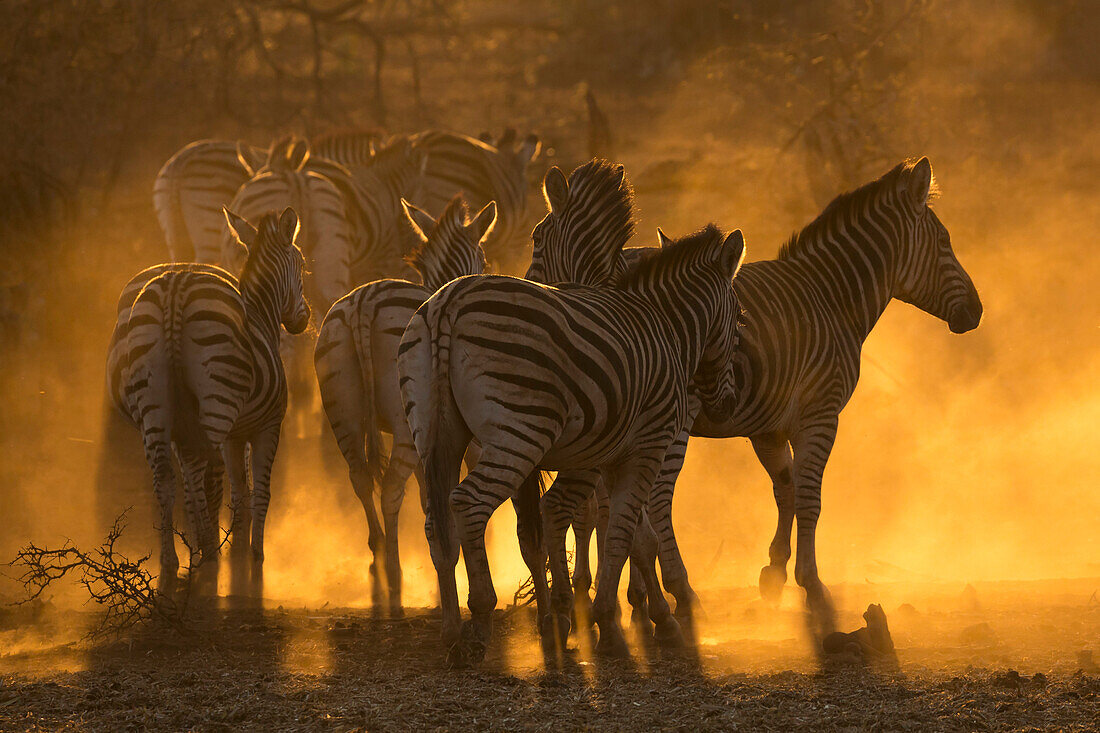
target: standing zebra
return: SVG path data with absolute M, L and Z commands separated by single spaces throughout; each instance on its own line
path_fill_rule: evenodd
M 575 283 L 595 287 L 611 287 L 626 269 L 622 250 L 635 231 L 633 191 L 626 179 L 623 167 L 600 160 L 593 160 L 574 169 L 567 179 L 558 167 L 551 167 L 544 178 L 543 191 L 549 214 L 534 228 L 532 260 L 525 278 L 542 284 Z M 575 515 L 576 504 L 599 489 L 599 473 L 594 470 L 566 470 L 560 472 L 542 502 L 547 547 L 559 550 L 551 552 L 551 570 L 555 589 L 554 607 L 560 613 L 568 610 L 575 589 L 581 607 L 586 609 L 591 579 L 589 553 L 593 516 L 573 527 L 576 541 L 573 589 L 569 584 L 565 547 L 566 531 Z M 652 562 L 640 562 L 632 556 L 628 597 L 633 607 L 635 621 L 647 621 L 644 584 L 650 591 L 659 592 L 659 582 L 652 570 Z M 644 519 L 639 527 L 643 541 L 655 546 L 650 523 Z
M 329 176 L 341 187 L 347 201 L 353 242 L 350 267 L 353 284 L 358 284 L 391 277 L 415 277 L 406 260 L 406 254 L 421 243 L 409 233 L 401 199 L 418 200 L 421 195 L 421 172 L 426 162 L 426 153 L 413 148 L 407 139 L 399 138 L 377 149 L 368 164 L 346 163 L 350 179 Z
M 418 200 L 426 210 L 434 214 L 440 211 L 454 195 L 461 193 L 474 209 L 493 201 L 497 202 L 498 222 L 486 246 L 486 256 L 501 269 L 512 266 L 527 240 L 526 217 L 528 198 L 527 167 L 537 156 L 541 148 L 538 138 L 532 134 L 516 145 L 514 131 L 506 132 L 496 146 L 463 135 L 429 129 L 411 137 L 414 148 L 426 154 L 426 163 L 421 176 L 422 192 Z
M 164 232 L 171 260 L 216 263 L 221 262 L 221 245 L 224 229 L 223 207 L 229 204 L 238 190 L 265 162 L 265 152 L 244 143 L 215 140 L 203 140 L 189 144 L 172 156 L 159 171 L 154 183 L 153 202 L 159 224 Z
M 481 273 L 486 263 L 481 245 L 497 218 L 493 201 L 471 219 L 469 209 L 461 197 L 454 198 L 437 221 L 423 211 L 402 201 L 409 224 L 421 245 L 408 256 L 412 268 L 420 274 L 421 284 L 395 279 L 380 280 L 358 287 L 333 305 L 320 328 L 314 359 L 323 405 L 338 444 L 348 466 L 352 485 L 364 508 L 369 528 L 368 543 L 374 557 L 371 567 L 376 602 L 380 600 L 379 561 L 383 561 L 391 614 L 401 614 L 401 574 L 398 543 L 398 516 L 409 476 L 416 470 L 420 482 L 419 465 L 398 392 L 397 351 L 400 339 L 415 311 L 433 292 L 459 276 Z M 383 467 L 381 431 L 385 430 L 394 437 L 391 452 Z M 379 523 L 374 504 L 374 484 L 380 485 L 384 529 Z
M 777 259 L 746 264 L 734 285 L 745 312 L 741 344 L 734 363 L 739 402 L 731 420 L 714 420 L 703 414 L 695 421 L 690 434 L 710 438 L 748 437 L 772 481 L 778 512 L 778 526 L 769 551 L 770 563 L 761 570 L 760 587 L 763 597 L 776 600 L 786 581 L 793 523 L 797 520 L 796 582 L 807 591 L 806 599 L 819 632 L 831 630 L 833 614 L 826 589 L 818 576 L 815 543 L 823 471 L 835 438 L 839 414 L 856 388 L 863 343 L 892 298 L 908 303 L 946 322 L 953 333 L 964 333 L 978 327 L 983 309 L 976 289 L 952 249 L 949 233 L 929 205 L 936 191 L 928 158 L 901 163 L 880 178 L 839 197 L 781 249 Z M 673 486 L 683 464 L 685 439 L 675 445 L 650 498 L 650 513 L 659 538 L 663 582 L 680 607 L 688 609 L 694 596 L 671 528 Z
M 298 212 L 300 223 L 299 245 L 306 258 L 309 274 L 306 289 L 310 302 L 323 312 L 350 289 L 351 242 L 345 200 L 339 188 L 325 176 L 308 169 L 309 151 L 305 141 L 293 138 L 285 138 L 274 143 L 269 151 L 265 166 L 259 170 L 234 193 L 228 208 L 246 219 L 257 219 L 265 212 L 289 207 Z M 222 261 L 232 272 L 239 272 L 244 260 L 244 255 L 232 230 L 226 230 L 222 242 Z
M 427 484 L 429 544 L 439 577 L 445 641 L 456 641 L 459 617 L 453 570 L 461 543 L 469 580 L 471 616 L 449 654 L 453 664 L 477 663 L 485 655 L 496 599 L 484 544 L 484 528 L 494 510 L 509 496 L 518 495 L 520 504 L 539 501 L 539 468 L 599 468 L 612 502 L 594 612 L 601 634 L 599 649 L 608 654 L 628 653 L 615 613 L 618 582 L 641 512 L 666 451 L 688 420 L 688 385 L 694 375 L 706 409 L 716 421 L 726 420 L 735 403 L 732 360 L 737 338 L 737 303 L 731 283 L 745 251 L 740 231 L 725 238 L 712 226 L 670 247 L 625 275 L 617 289 L 598 289 L 575 285 L 553 288 L 505 276 L 470 276 L 449 283 L 417 310 L 402 339 L 398 361 L 402 397 Z M 650 600 L 660 635 L 679 635 L 679 628 L 662 597 Z M 483 447 L 475 467 L 458 483 L 458 466 L 472 437 Z
M 109 350 L 108 383 L 117 408 L 141 430 L 160 510 L 161 568 L 159 587 L 163 593 L 172 590 L 178 565 L 172 525 L 175 485 L 171 453 L 178 454 L 204 554 L 215 549 L 217 507 L 208 506 L 204 489 L 220 483 L 223 453 L 233 492 L 235 550 L 246 551 L 251 545 L 253 584 L 262 584 L 263 533 L 270 492 L 270 475 L 286 405 L 287 390 L 279 348 L 279 323 L 292 333 L 300 333 L 309 323 L 310 311 L 302 287 L 303 257 L 294 242 L 300 224 L 294 210 L 286 209 L 281 216 L 266 214 L 256 229 L 239 216 L 225 211 L 229 225 L 249 252 L 238 284 L 217 268 L 187 266 L 163 268 L 143 286 L 121 328 L 116 327 L 115 337 L 125 341 L 121 354 L 113 342 Z M 246 465 L 246 447 L 251 447 L 251 471 Z M 249 474 L 253 481 L 251 503 L 247 498 Z M 250 543 L 242 541 L 251 529 Z

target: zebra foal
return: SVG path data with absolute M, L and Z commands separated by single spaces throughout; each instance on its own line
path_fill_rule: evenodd
M 455 642 L 448 653 L 452 664 L 479 663 L 486 651 L 496 599 L 484 544 L 484 528 L 492 512 L 508 497 L 518 495 L 520 504 L 539 501 L 539 468 L 598 468 L 612 501 L 594 613 L 601 635 L 598 649 L 607 654 L 628 654 L 615 611 L 618 582 L 643 507 L 666 450 L 688 419 L 688 385 L 694 376 L 707 411 L 717 420 L 725 419 L 735 403 L 731 355 L 737 342 L 737 301 L 730 283 L 745 253 L 740 231 L 725 237 L 712 226 L 673 245 L 624 276 L 617 289 L 599 289 L 573 285 L 554 288 L 504 276 L 470 276 L 449 283 L 419 308 L 402 337 L 398 360 L 402 397 L 416 449 L 424 466 L 428 498 L 428 539 L 439 577 L 445 642 Z M 460 626 L 453 571 L 461 542 L 470 585 L 471 620 Z M 483 449 L 473 469 L 458 483 L 459 464 L 472 437 Z M 658 624 L 659 633 L 680 634 L 666 606 Z
M 483 272 L 485 261 L 482 245 L 496 221 L 496 206 L 492 201 L 473 217 L 463 199 L 455 197 L 437 221 L 422 210 L 403 202 L 409 224 L 421 244 L 408 256 L 411 267 L 420 274 L 421 284 L 395 279 L 380 280 L 360 286 L 334 304 L 320 328 L 314 358 L 324 411 L 348 466 L 351 483 L 364 508 L 369 528 L 368 543 L 374 557 L 371 567 L 376 604 L 381 598 L 379 560 L 384 570 L 391 614 L 401 614 L 401 574 L 398 543 L 398 516 L 409 477 L 415 470 L 422 487 L 418 461 L 398 392 L 397 352 L 400 339 L 415 311 L 434 292 L 454 278 Z M 392 448 L 386 462 L 382 456 L 382 430 L 393 435 Z M 379 485 L 384 527 L 379 521 L 374 502 L 374 485 Z
M 120 302 L 121 309 L 108 354 L 108 389 L 117 409 L 140 429 L 159 507 L 161 540 L 159 589 L 170 593 L 178 567 L 172 520 L 175 486 L 172 456 L 175 451 L 184 473 L 185 489 L 204 555 L 216 548 L 217 506 L 208 505 L 207 495 L 220 501 L 221 472 L 228 470 L 235 508 L 234 547 L 237 555 L 251 547 L 253 584 L 258 586 L 262 579 L 263 531 L 270 494 L 270 475 L 286 405 L 286 382 L 279 350 L 280 323 L 291 333 L 300 333 L 308 324 L 311 312 L 302 292 L 303 257 L 294 242 L 298 229 L 298 216 L 289 208 L 282 215 L 266 214 L 257 228 L 226 210 L 225 217 L 249 252 L 239 282 L 220 268 L 198 265 L 164 266 L 145 271 L 134 280 L 149 276 L 127 310 L 123 304 L 137 283 L 132 281 Z M 246 465 L 246 447 L 251 447 L 251 473 Z M 247 500 L 249 472 L 252 477 L 251 503 Z

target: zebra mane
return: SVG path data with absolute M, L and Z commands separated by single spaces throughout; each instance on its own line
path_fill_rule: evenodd
M 569 214 L 576 212 L 584 215 L 592 210 L 593 202 L 606 202 L 608 208 L 615 212 L 615 216 L 604 225 L 603 229 L 612 235 L 603 240 L 618 252 L 635 233 L 636 218 L 634 192 L 625 175 L 620 176 L 619 167 L 604 159 L 594 159 L 573 170 L 568 177 L 569 189 Z
M 405 260 L 421 277 L 422 283 L 429 288 L 435 289 L 458 277 L 483 271 L 486 263 L 483 249 L 466 228 L 472 222 L 470 208 L 460 193 L 452 198 L 424 240 L 406 255 Z M 463 271 L 450 271 L 458 269 Z
M 302 169 L 310 155 L 309 145 L 307 141 L 294 135 L 287 135 L 272 142 L 268 152 L 267 161 L 263 170 L 272 171 L 296 171 Z
M 678 273 L 683 266 L 695 259 L 700 250 L 714 246 L 722 241 L 724 234 L 715 224 L 711 223 L 699 230 L 675 241 L 661 248 L 648 251 L 628 264 L 627 269 L 618 281 L 617 287 L 627 290 L 633 289 L 642 284 L 662 280 L 666 275 Z
M 782 245 L 777 256 L 777 260 L 792 260 L 806 254 L 821 242 L 825 242 L 836 229 L 838 224 L 849 218 L 852 212 L 865 209 L 868 203 L 884 193 L 895 191 L 899 177 L 911 171 L 919 159 L 911 158 L 899 164 L 879 178 L 838 196 L 812 221 L 800 231 L 793 234 L 787 242 Z M 934 177 L 929 190 L 928 200 L 929 206 L 940 193 Z
M 281 235 L 279 230 L 280 216 L 279 212 L 271 210 L 261 216 L 256 224 L 257 236 L 252 245 L 248 247 L 248 252 L 246 260 L 238 279 L 242 285 L 252 279 L 252 275 L 263 253 L 279 242 Z

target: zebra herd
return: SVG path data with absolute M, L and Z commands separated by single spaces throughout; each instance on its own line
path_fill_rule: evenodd
M 539 152 L 538 139 L 507 132 L 497 141 L 433 131 L 389 138 L 358 132 L 276 141 L 266 152 L 243 143 L 205 141 L 185 147 L 162 168 L 153 198 L 174 262 L 141 271 L 123 289 L 108 355 L 108 389 L 115 406 L 141 431 L 160 509 L 160 591 L 171 592 L 178 567 L 173 537 L 174 456 L 182 471 L 186 511 L 205 558 L 216 554 L 223 475 L 231 484 L 233 578 L 248 577 L 254 595 L 261 591 L 264 521 L 288 390 L 280 347 L 280 324 L 289 334 L 307 331 L 311 307 L 326 314 L 317 335 L 313 361 L 322 403 L 366 516 L 375 601 L 399 615 L 402 605 L 397 520 L 408 478 L 418 479 L 430 554 L 438 576 L 444 641 L 452 665 L 476 665 L 487 651 L 496 599 L 485 547 L 485 524 L 509 497 L 516 508 L 519 545 L 534 582 L 540 631 L 546 643 L 563 649 L 575 605 L 598 625 L 600 653 L 627 655 L 617 609 L 618 583 L 627 558 L 631 566 L 629 600 L 662 644 L 683 644 L 680 623 L 698 604 L 674 534 L 671 503 L 689 437 L 748 437 L 772 480 L 779 521 L 760 580 L 761 594 L 774 600 L 786 582 L 792 530 L 797 525 L 795 576 L 819 635 L 833 630 L 833 608 L 817 571 L 815 544 L 822 475 L 836 435 L 838 416 L 856 387 L 862 344 L 891 299 L 897 298 L 946 321 L 955 334 L 974 329 L 983 314 L 977 291 L 952 250 L 948 232 L 929 206 L 936 190 L 928 159 L 910 160 L 833 202 L 770 260 L 744 264 L 744 238 L 711 225 L 674 241 L 658 230 L 658 247 L 625 249 L 636 227 L 633 194 L 622 166 L 594 159 L 567 175 L 552 166 L 541 184 L 548 212 L 526 238 L 526 168 Z M 485 273 L 486 265 L 512 262 L 523 241 L 533 248 L 525 278 Z M 455 575 L 460 548 L 469 581 L 469 620 L 462 624 Z M 598 530 L 598 583 L 589 614 L 589 540 Z M 577 537 L 577 564 L 569 578 L 565 536 L 571 524 Z M 558 473 L 544 494 L 543 471 Z M 387 457 L 381 433 L 393 436 Z

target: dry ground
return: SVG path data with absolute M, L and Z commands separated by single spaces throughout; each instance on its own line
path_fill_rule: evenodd
M 7 730 L 72 729 L 88 730 L 167 729 L 213 730 L 566 729 L 913 730 L 1096 729 L 1100 726 L 1100 672 L 1090 654 L 1100 643 L 1100 605 L 1090 594 L 1100 581 L 977 585 L 977 589 L 864 586 L 835 589 L 845 608 L 858 608 L 869 598 L 882 599 L 889 613 L 901 664 L 896 670 L 830 662 L 823 668 L 809 655 L 793 590 L 778 610 L 762 606 L 750 589 L 702 595 L 707 614 L 697 625 L 695 651 L 668 655 L 637 645 L 633 663 L 608 663 L 593 659 L 585 636 L 555 670 L 547 671 L 525 612 L 503 613 L 489 658 L 477 672 L 445 669 L 437 642 L 438 622 L 432 610 L 410 611 L 406 619 L 384 620 L 363 609 L 224 609 L 208 612 L 192 639 L 148 632 L 100 646 L 75 641 L 88 613 L 51 612 L 31 627 L 11 618 L 0 636 L 0 728 Z M 841 613 L 843 628 L 857 627 L 857 613 Z M 915 601 L 907 608 L 896 601 L 907 597 Z

